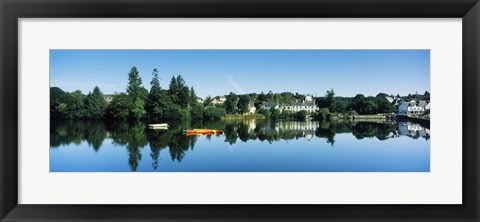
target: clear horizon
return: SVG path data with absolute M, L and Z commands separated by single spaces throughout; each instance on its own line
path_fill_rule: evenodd
M 146 89 L 150 89 L 153 68 L 158 68 L 161 88 L 167 88 L 173 75 L 182 75 L 188 86 L 193 86 L 199 97 L 223 95 L 233 92 L 238 94 L 267 92 L 271 91 L 277 93 L 288 92 L 323 96 L 327 90 L 334 89 L 336 96 L 352 97 L 358 94 L 374 96 L 380 93 L 407 95 L 417 93 L 422 94 L 426 91 L 430 91 L 430 50 L 50 50 L 50 87 L 58 87 L 69 92 L 79 89 L 86 94 L 98 85 L 104 94 L 125 92 L 128 80 L 128 73 L 131 67 L 136 66 Z

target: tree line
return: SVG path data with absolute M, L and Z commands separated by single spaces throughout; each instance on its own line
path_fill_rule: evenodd
M 196 120 L 200 119 L 211 120 L 221 119 L 228 114 L 242 114 L 249 113 L 254 106 L 257 113 L 263 115 L 268 119 L 304 120 L 310 114 L 305 111 L 294 112 L 278 110 L 274 108 L 267 110 L 261 108 L 265 102 L 275 102 L 285 104 L 303 102 L 307 96 L 303 94 L 287 92 L 277 93 L 271 92 L 251 93 L 239 95 L 232 92 L 226 95 L 224 103 L 213 103 L 221 97 L 214 97 L 208 96 L 203 102 L 199 102 L 194 88 L 188 86 L 181 75 L 172 76 L 168 88 L 164 89 L 160 85 L 158 70 L 154 68 L 150 85 L 150 91 L 142 86 L 142 80 L 135 65 L 128 74 L 128 82 L 125 93 L 115 94 L 111 102 L 107 103 L 98 85 L 85 96 L 79 89 L 70 93 L 64 91 L 57 87 L 50 87 L 50 114 L 51 118 L 68 119 L 103 119 L 126 120 L 141 120 L 146 119 L 154 122 L 162 120 Z M 371 114 L 396 112 L 398 107 L 386 99 L 387 96 L 405 99 L 430 100 L 430 94 L 427 90 L 423 95 L 417 93 L 402 97 L 399 95 L 395 96 L 384 93 L 380 93 L 375 96 L 366 96 L 359 94 L 353 97 L 341 97 L 335 96 L 335 91 L 332 89 L 327 91 L 323 97 L 313 98 L 319 110 L 310 115 L 319 120 L 326 119 L 332 113 L 346 113 Z
M 164 89 L 160 86 L 160 82 L 157 69 L 152 70 L 152 79 L 150 83 L 151 87 L 149 91 L 142 86 L 142 80 L 136 67 L 134 65 L 128 74 L 128 84 L 126 88 L 126 93 L 121 93 L 114 95 L 112 101 L 107 103 L 103 94 L 98 86 L 86 95 L 79 90 L 69 93 L 64 91 L 57 87 L 50 87 L 50 115 L 52 118 L 71 119 L 100 119 L 131 120 L 137 120 L 148 119 L 152 121 L 165 120 L 198 119 L 203 118 L 203 104 L 198 102 L 196 94 L 192 86 L 190 89 L 181 75 L 172 76 L 168 89 Z

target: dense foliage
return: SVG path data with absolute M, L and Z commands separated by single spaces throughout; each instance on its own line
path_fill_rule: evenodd
M 181 75 L 172 76 L 167 89 L 161 88 L 159 73 L 157 69 L 152 70 L 152 78 L 149 91 L 142 86 L 142 81 L 138 69 L 134 66 L 129 70 L 126 92 L 113 95 L 108 102 L 98 86 L 94 87 L 93 91 L 85 95 L 80 91 L 66 92 L 57 87 L 50 87 L 50 116 L 55 119 L 107 119 L 130 120 L 147 120 L 153 122 L 158 122 L 164 120 L 177 120 L 220 119 L 229 114 L 243 115 L 252 113 L 261 114 L 269 119 L 304 120 L 310 118 L 321 120 L 327 120 L 335 113 L 350 113 L 354 112 L 362 115 L 395 112 L 397 108 L 394 102 L 390 103 L 385 97 L 400 99 L 429 100 L 431 95 L 427 90 L 423 95 L 417 94 L 402 97 L 399 95 L 395 96 L 381 93 L 375 96 L 366 96 L 359 94 L 353 97 L 336 97 L 333 89 L 326 91 L 325 96 L 313 98 L 317 109 L 313 114 L 305 111 L 293 112 L 274 108 L 263 109 L 263 104 L 267 102 L 275 102 L 281 104 L 303 103 L 308 96 L 302 94 L 289 92 L 275 93 L 271 91 L 267 93 L 253 93 L 238 95 L 232 92 L 224 96 L 206 97 L 203 101 L 198 98 L 193 87 L 189 87 Z

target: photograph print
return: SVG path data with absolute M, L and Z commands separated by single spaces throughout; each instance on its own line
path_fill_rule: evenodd
M 50 172 L 325 172 L 430 172 L 430 50 L 122 50 L 52 50 L 50 52 L 50 146 L 49 150 Z

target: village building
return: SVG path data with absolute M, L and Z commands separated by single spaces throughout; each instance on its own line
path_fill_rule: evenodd
M 280 103 L 274 102 L 264 102 L 261 108 L 264 109 L 270 110 L 271 108 L 278 109 L 280 108 Z
M 107 103 L 110 103 L 113 99 L 115 95 L 113 94 L 104 94 L 104 98 Z
M 212 104 L 222 104 L 226 101 L 226 97 L 222 96 L 215 98 L 212 100 Z
M 407 100 L 403 100 L 399 102 L 398 114 L 401 115 L 409 115 L 414 116 L 423 115 L 425 112 L 425 108 L 430 107 L 429 103 L 428 103 L 425 101 L 421 101 L 417 104 L 418 103 L 414 100 L 406 101 Z
M 253 101 L 250 101 L 248 105 L 248 107 L 249 113 L 253 113 L 252 114 L 256 112 L 257 110 L 255 106 Z
M 305 111 L 309 113 L 311 113 L 317 111 L 318 109 L 317 105 L 313 102 L 313 100 L 311 96 L 306 96 L 303 102 L 301 103 L 293 103 L 289 104 L 285 103 L 285 104 L 274 102 L 266 102 L 262 105 L 262 109 L 271 109 L 272 107 L 276 109 L 280 109 L 280 111 L 289 111 L 294 112 Z
M 421 100 L 420 100 L 418 104 L 418 106 L 422 107 L 422 109 L 423 107 L 425 111 L 430 110 L 430 105 L 429 101 Z

